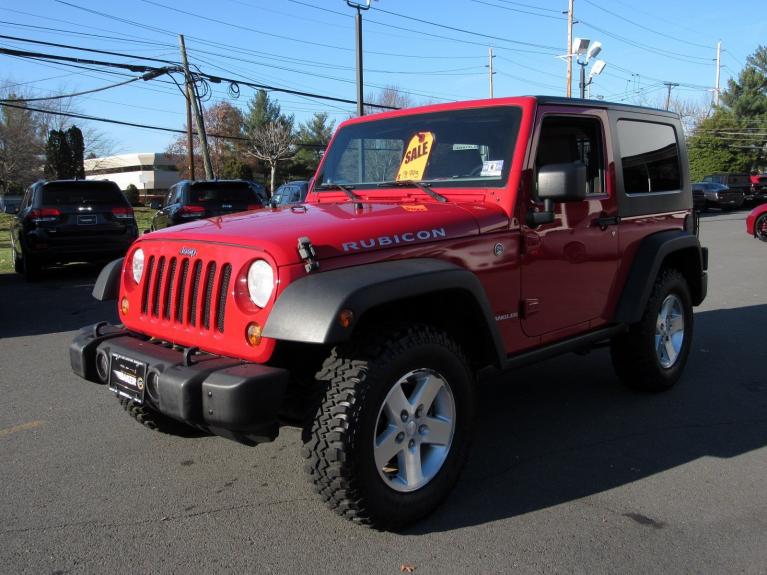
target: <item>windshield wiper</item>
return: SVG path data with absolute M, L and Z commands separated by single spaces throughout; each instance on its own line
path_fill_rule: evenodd
M 358 201 L 362 199 L 361 197 L 353 192 L 353 186 L 346 185 L 335 183 L 325 183 L 316 187 L 317 190 L 341 189 L 352 201 Z
M 399 187 L 417 187 L 439 202 L 448 202 L 447 198 L 432 189 L 431 185 L 417 180 L 398 180 L 396 181 L 379 182 L 378 187 L 386 187 L 390 186 Z

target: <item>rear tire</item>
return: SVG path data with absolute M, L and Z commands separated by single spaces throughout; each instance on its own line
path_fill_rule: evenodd
M 677 269 L 663 269 L 657 278 L 640 321 L 630 326 L 628 331 L 611 339 L 611 355 L 615 372 L 624 384 L 632 388 L 644 391 L 661 391 L 669 389 L 677 382 L 684 368 L 690 351 L 693 329 L 693 314 L 689 288 L 685 279 Z
M 433 511 L 452 490 L 467 456 L 473 427 L 474 395 L 473 376 L 457 344 L 447 334 L 423 325 L 389 331 L 336 347 L 325 362 L 316 379 L 327 383 L 326 392 L 306 438 L 302 454 L 308 460 L 306 470 L 316 490 L 332 510 L 353 521 L 383 529 L 395 529 L 413 522 Z
M 21 272 L 24 278 L 28 282 L 34 282 L 40 280 L 42 273 L 42 266 L 37 260 L 28 255 L 22 255 L 21 262 Z

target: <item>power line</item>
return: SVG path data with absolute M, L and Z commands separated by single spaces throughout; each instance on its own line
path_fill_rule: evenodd
M 173 133 L 186 134 L 186 130 L 177 129 L 112 119 L 70 112 L 55 111 L 38 108 L 34 108 L 7 103 L 0 101 L 0 106 L 51 115 L 61 116 L 126 126 L 144 129 L 148 129 Z M 213 138 L 240 141 L 248 141 L 248 138 L 240 136 L 232 136 L 208 133 L 207 136 Z M 303 143 L 294 144 L 299 147 L 320 148 L 326 147 L 321 144 Z
M 141 76 L 117 83 L 93 89 L 67 94 L 63 94 L 46 97 L 28 98 L 0 99 L 0 102 L 8 103 L 12 103 L 16 102 L 20 103 L 40 101 L 45 101 L 57 99 L 64 99 L 103 91 L 126 85 L 127 84 L 140 80 L 148 80 L 152 78 Z M 157 73 L 165 73 L 164 71 Z
M 526 14 L 533 15 L 538 17 L 551 19 L 558 20 L 565 20 L 568 18 L 561 16 L 555 16 L 546 14 L 542 14 L 516 8 L 511 8 L 506 6 L 502 6 L 495 4 L 490 3 L 482 0 L 470 0 L 473 2 L 497 8 L 513 12 Z

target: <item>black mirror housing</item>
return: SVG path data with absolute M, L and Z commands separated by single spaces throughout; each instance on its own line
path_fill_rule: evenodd
M 570 162 L 568 163 L 548 164 L 541 167 L 538 171 L 537 184 L 537 197 L 542 200 L 551 200 L 557 202 L 571 202 L 585 200 L 587 188 L 587 169 L 585 164 L 581 162 Z

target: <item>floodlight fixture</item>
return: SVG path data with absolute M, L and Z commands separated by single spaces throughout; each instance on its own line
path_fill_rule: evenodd
M 575 38 L 573 42 L 571 50 L 571 54 L 576 55 L 581 55 L 587 52 L 589 46 L 590 40 L 585 38 Z
M 601 51 L 602 45 L 600 41 L 594 41 L 591 45 L 587 52 L 586 56 L 587 62 L 593 58 L 598 55 Z
M 588 77 L 593 77 L 601 74 L 604 69 L 606 65 L 605 61 L 600 59 L 595 62 L 592 66 Z

